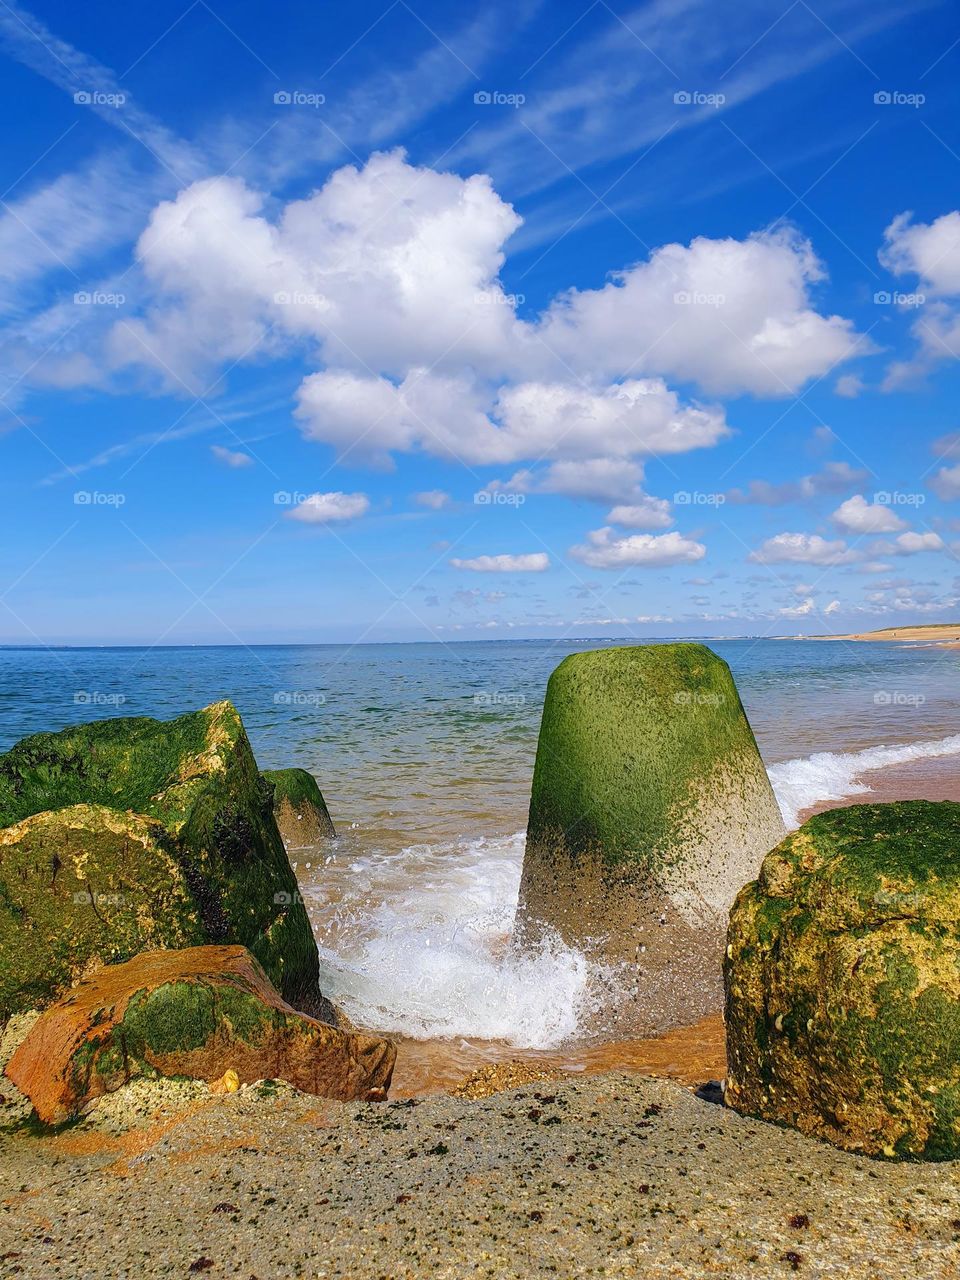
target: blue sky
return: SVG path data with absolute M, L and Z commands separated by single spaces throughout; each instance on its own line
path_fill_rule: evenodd
M 7 125 L 0 164 L 0 643 L 160 643 L 818 633 L 954 618 L 960 591 L 960 211 L 960 18 L 949 3 L 605 3 L 303 5 L 294 3 L 21 4 L 0 2 L 0 102 Z

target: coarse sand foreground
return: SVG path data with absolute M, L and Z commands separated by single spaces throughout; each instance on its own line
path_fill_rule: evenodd
M 470 1103 L 450 1096 L 384 1104 L 340 1104 L 255 1086 L 218 1098 L 196 1083 L 135 1084 L 102 1101 L 91 1119 L 53 1138 L 14 1132 L 0 1140 L 0 1275 L 42 1278 L 224 1276 L 273 1280 L 288 1277 L 402 1278 L 495 1276 L 753 1277 L 822 1276 L 877 1280 L 960 1276 L 960 1164 L 890 1164 L 848 1155 L 789 1131 L 742 1118 L 676 1084 L 646 1077 L 614 1074 L 531 1085 Z

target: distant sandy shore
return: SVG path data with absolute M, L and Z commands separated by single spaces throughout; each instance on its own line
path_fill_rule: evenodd
M 881 629 L 873 631 L 853 634 L 808 636 L 804 639 L 831 641 L 842 640 L 864 642 L 888 642 L 919 643 L 944 648 L 960 648 L 960 623 L 955 624 L 931 624 Z

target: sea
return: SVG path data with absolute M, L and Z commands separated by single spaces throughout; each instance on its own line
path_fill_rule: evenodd
M 570 653 L 629 642 L 584 637 L 576 640 L 494 640 L 485 642 L 205 647 L 0 648 L 0 752 L 30 733 L 117 715 L 169 718 L 227 697 L 239 708 L 261 768 L 304 767 L 317 777 L 337 829 L 337 839 L 290 853 L 318 941 L 323 988 L 359 1024 L 395 1034 L 406 1044 L 454 1046 L 465 1064 L 506 1051 L 545 1053 L 604 1034 L 603 1010 L 615 1002 L 617 977 L 573 948 L 549 940 L 534 954 L 510 948 L 521 869 L 530 785 L 545 687 L 551 671 Z M 817 809 L 861 799 L 960 798 L 960 651 L 924 645 L 742 638 L 704 641 L 730 665 L 788 826 Z

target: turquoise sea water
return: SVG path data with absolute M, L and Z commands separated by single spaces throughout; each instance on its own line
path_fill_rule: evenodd
M 544 689 L 550 672 L 566 654 L 611 643 L 585 639 L 573 641 L 495 641 L 482 643 L 168 648 L 0 649 L 0 751 L 26 734 L 111 715 L 147 715 L 168 718 L 225 697 L 239 706 L 261 768 L 301 765 L 317 775 L 340 837 L 322 849 L 293 853 L 317 934 L 327 990 L 361 1021 L 416 1036 L 470 1036 L 544 1047 L 569 1040 L 596 1012 L 603 982 L 583 955 L 558 945 L 533 958 L 518 958 L 507 949 L 517 894 L 529 789 Z M 707 643 L 730 663 L 787 820 L 806 806 L 868 788 L 887 770 L 935 759 L 948 769 L 960 764 L 960 651 L 892 645 L 745 639 Z

